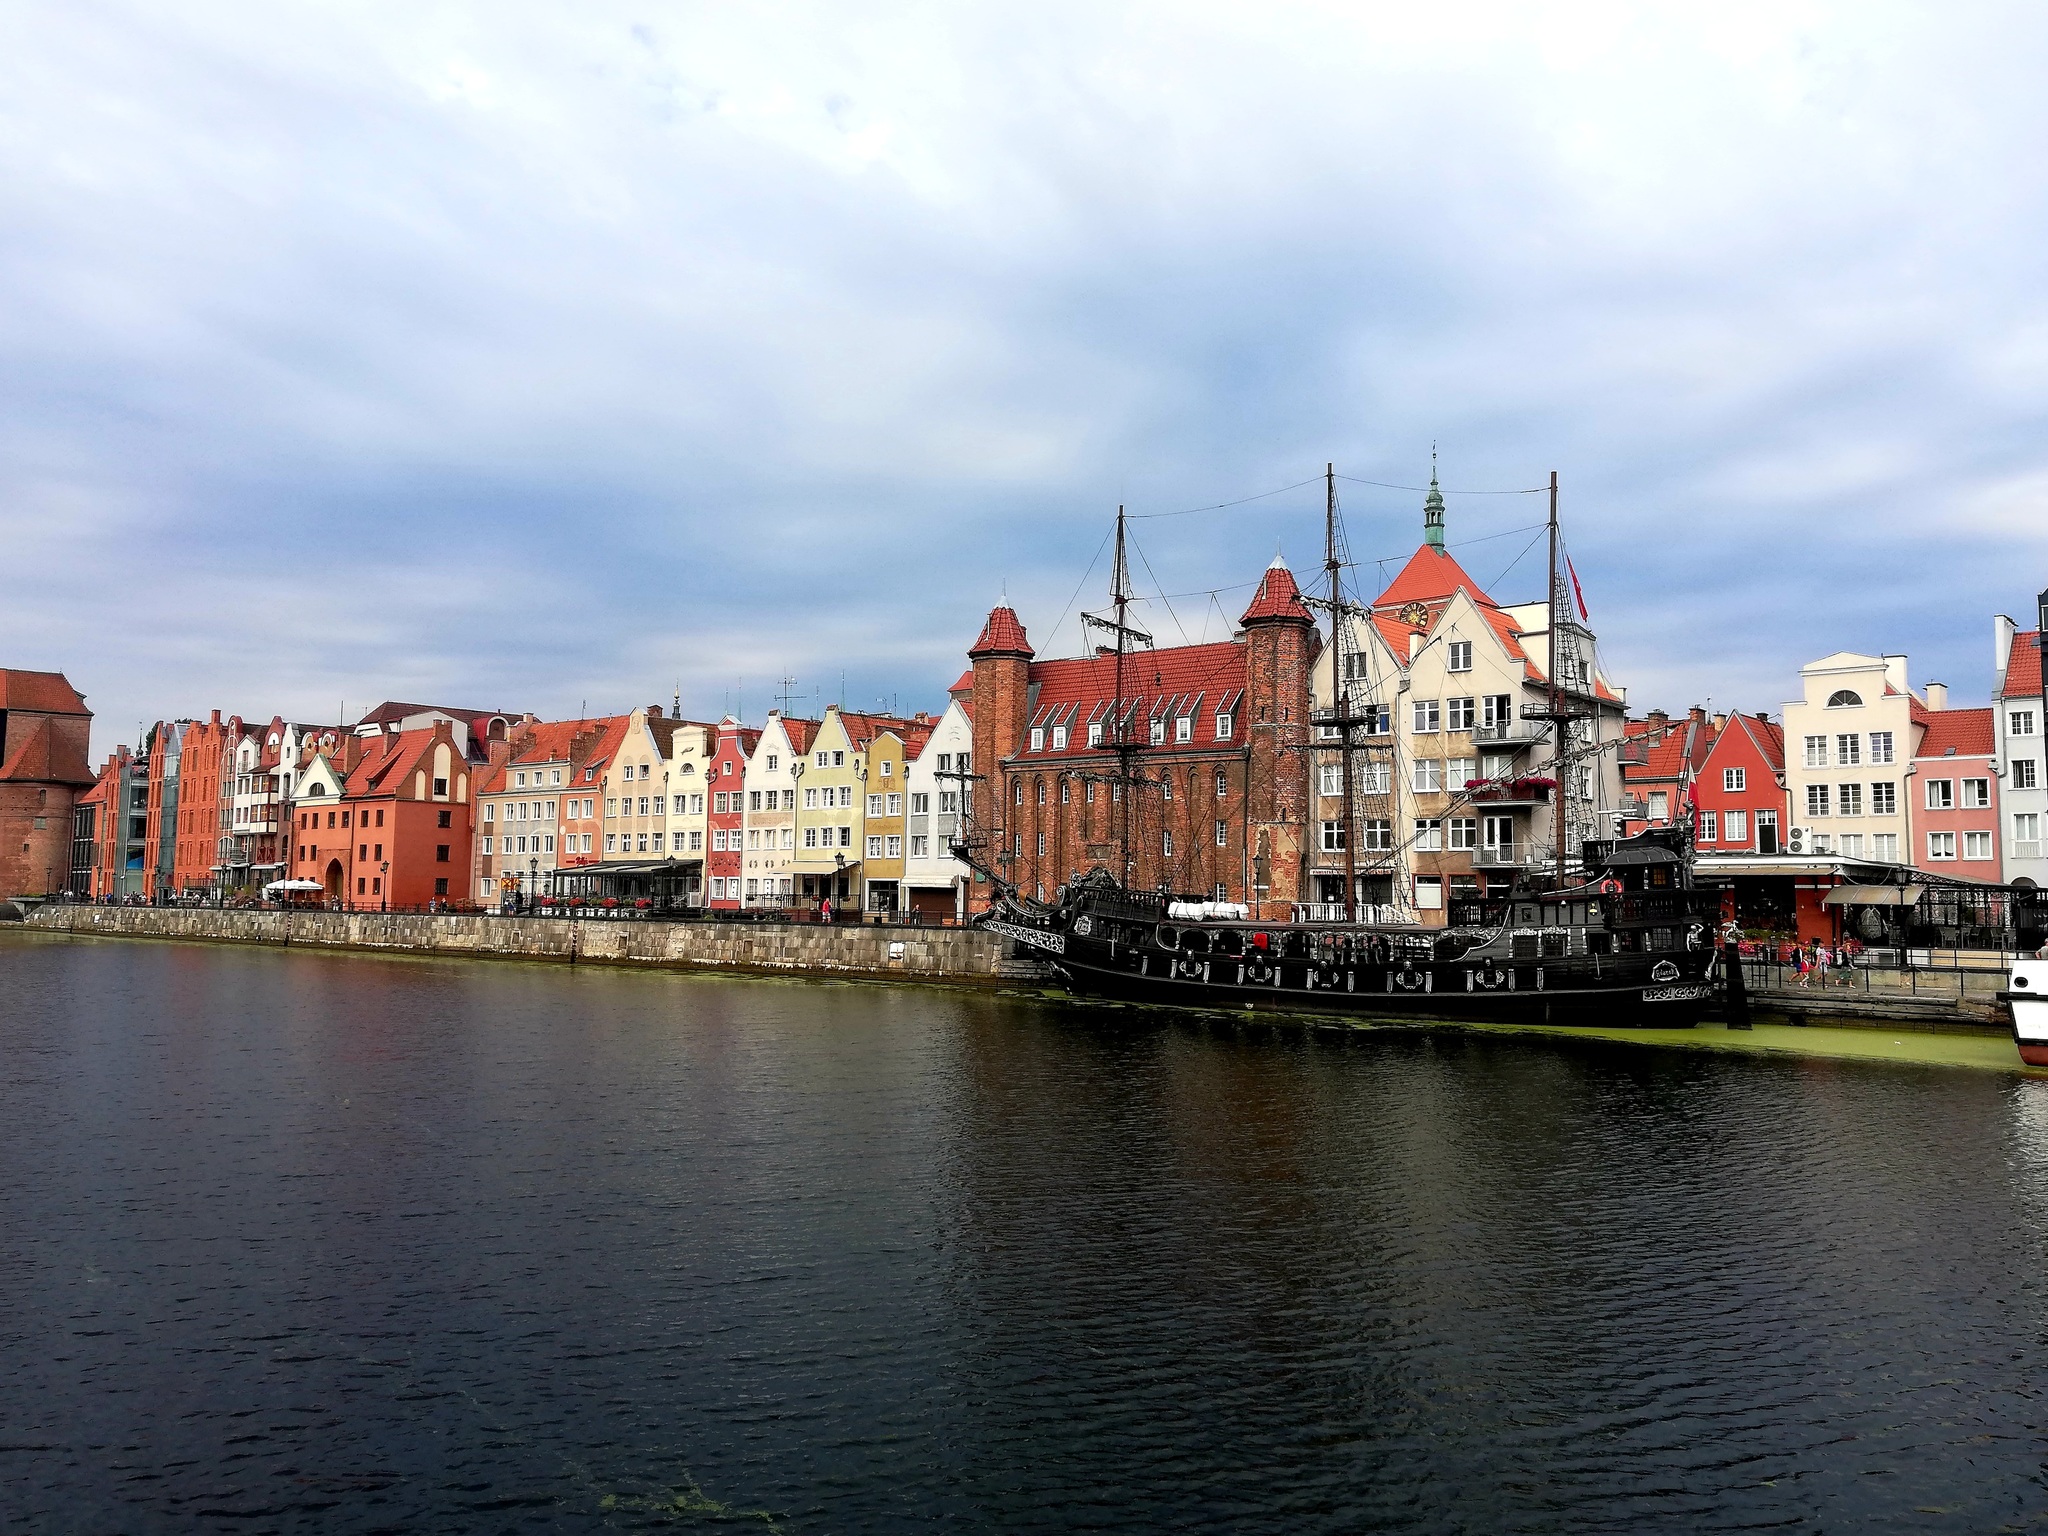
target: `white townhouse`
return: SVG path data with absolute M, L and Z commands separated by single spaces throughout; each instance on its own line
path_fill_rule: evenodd
M 1913 863 L 1907 775 L 1927 720 L 1927 706 L 1909 690 L 1906 655 L 1872 656 L 1842 651 L 1809 663 L 1801 669 L 1802 697 L 1783 706 L 1785 770 L 1790 824 L 1784 851 L 1789 854 L 1823 854 L 1890 864 Z
M 961 832 L 960 808 L 972 769 L 972 720 L 961 700 L 953 699 L 906 765 L 907 817 L 904 874 L 905 908 L 925 921 L 965 920 L 972 871 L 949 851 Z
M 795 849 L 798 769 L 819 723 L 786 717 L 771 710 L 747 761 L 744 777 L 744 832 L 742 905 L 750 909 L 779 909 L 791 906 Z
M 2009 883 L 2030 882 L 2036 887 L 2048 887 L 2048 674 L 2044 674 L 2042 642 L 2048 631 L 2048 590 L 2037 597 L 2037 627 L 2025 632 L 2003 614 L 1994 619 L 1994 657 L 1996 682 L 1992 696 L 1996 768 L 2001 778 L 1999 795 L 2004 815 L 2004 877 Z

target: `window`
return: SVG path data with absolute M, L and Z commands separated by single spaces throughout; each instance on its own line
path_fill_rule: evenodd
M 1893 741 L 1893 733 L 1887 731 L 1869 732 L 1870 762 L 1874 764 L 1889 764 L 1895 761 Z
M 558 786 L 562 783 L 562 773 L 560 769 L 555 769 L 551 771 L 549 781 L 551 785 Z
M 2038 787 L 2036 760 L 2028 759 L 2016 759 L 2011 761 L 2012 789 L 2032 789 Z
M 1746 768 L 1725 768 L 1723 776 L 1724 792 L 1737 793 L 1746 791 Z
M 929 837 L 922 835 L 912 835 L 909 841 L 909 856 L 914 859 L 920 859 L 929 857 Z
M 444 778 L 435 778 L 432 782 L 432 794 L 438 797 L 448 795 L 448 780 Z
M 1878 861 L 1894 863 L 1898 862 L 1898 836 L 1894 834 L 1880 834 L 1872 837 L 1872 857 Z
M 1837 734 L 1835 741 L 1836 757 L 1837 763 L 1842 766 L 1854 766 L 1860 762 L 1861 737 L 1853 733 Z
M 1845 857 L 1862 858 L 1864 839 L 1860 834 L 1843 834 L 1839 841 L 1839 850 Z
M 1809 735 L 1804 738 L 1804 765 L 1808 768 L 1828 767 L 1827 737 L 1823 735 Z
M 1441 851 L 1443 822 L 1439 819 L 1418 819 L 1413 822 L 1413 837 L 1411 845 L 1416 852 L 1432 852 Z
M 1991 833 L 1983 831 L 1972 831 L 1963 833 L 1963 859 L 1968 860 L 1988 860 L 1993 858 Z
M 1654 821 L 1662 821 L 1669 818 L 1669 795 L 1667 791 L 1652 791 L 1647 796 L 1647 816 Z
M 1838 814 L 1846 817 L 1863 815 L 1862 785 L 1854 783 L 1847 783 L 1838 786 Z
M 1442 790 L 1442 761 L 1434 759 L 1417 759 L 1413 765 L 1412 786 L 1416 793 L 1436 793 Z
M 1989 783 L 1988 778 L 1969 778 L 1961 780 L 1961 803 L 1964 808 L 1979 809 L 1988 808 L 1990 804 Z
M 1451 818 L 1448 823 L 1449 848 L 1454 851 L 1468 851 L 1476 847 L 1478 826 L 1476 818 Z
M 1927 856 L 1930 861 L 1943 861 L 1956 859 L 1956 835 L 1952 832 L 1929 832 L 1927 836 Z
M 2040 856 L 2040 816 L 2035 813 L 2015 813 L 2012 817 L 2012 830 L 2014 841 L 2014 857 L 2019 858 L 2035 858 Z
M 1391 705 L 1367 703 L 1359 711 L 1363 730 L 1369 735 L 1386 735 L 1391 733 Z
M 900 816 L 903 812 L 903 795 L 899 792 L 887 794 L 887 803 L 886 816 Z M 1065 782 L 1063 779 L 1063 801 L 1064 799 L 1064 786 Z
M 1827 708 L 1860 707 L 1863 702 L 1860 696 L 1852 690 L 1843 689 L 1832 693 L 1827 701 Z
M 1325 852 L 1340 852 L 1346 848 L 1346 828 L 1340 820 L 1325 820 L 1320 823 L 1321 835 L 1321 849 Z M 1218 822 L 1219 828 L 1224 824 Z
M 1219 819 L 1214 823 L 1215 845 L 1220 848 L 1228 847 L 1228 825 L 1226 821 Z
M 1162 834 L 1162 854 L 1167 857 L 1172 857 L 1174 852 L 1173 833 L 1169 829 Z
M 883 840 L 881 836 L 871 836 L 866 839 L 866 857 L 871 858 L 882 858 Z
M 605 807 L 604 814 L 607 819 L 614 818 L 616 814 L 616 800 L 608 796 L 605 801 Z
M 1484 726 L 1495 731 L 1504 731 L 1513 721 L 1511 695 L 1492 695 L 1483 698 L 1481 719 Z
M 1883 815 L 1888 816 L 1897 814 L 1897 785 L 1890 781 L 1870 784 L 1870 814 L 1875 815 Z
M 1047 803 L 1047 788 L 1045 780 L 1041 778 L 1035 781 L 1036 799 L 1038 805 L 1043 806 Z
M 1227 778 L 1225 770 L 1218 768 L 1215 774 L 1215 792 L 1217 799 L 1226 798 L 1228 791 Z
M 1827 817 L 1830 813 L 1830 788 L 1826 785 L 1808 785 L 1806 791 L 1806 816 L 1811 817 Z
M 1053 750 L 1064 750 L 1068 742 L 1068 730 L 1065 725 L 1053 727 L 1051 743 Z M 888 771 L 892 765 L 885 761 L 883 765 L 884 771 L 884 776 L 888 776 Z
M 1459 640 L 1449 642 L 1447 646 L 1448 659 L 1447 670 L 1454 672 L 1467 672 L 1472 670 L 1472 642 Z
M 806 827 L 804 831 L 803 847 L 808 848 L 814 848 L 818 846 L 818 829 L 814 827 Z
M 930 809 L 930 793 L 911 793 L 910 798 L 910 808 L 911 814 L 928 814 Z
M 451 828 L 452 811 L 444 810 L 437 813 L 437 825 L 441 828 Z
M 1090 722 L 1087 728 L 1087 745 L 1092 748 L 1101 746 L 1103 736 L 1103 729 L 1102 722 Z
M 852 845 L 852 834 L 851 827 L 847 825 L 842 825 L 837 828 L 837 846 L 849 849 Z
M 609 854 L 616 851 L 616 835 L 607 833 L 604 837 L 604 852 Z
M 1386 852 L 1392 850 L 1392 820 L 1381 818 L 1368 818 L 1362 824 L 1362 841 L 1365 851 Z
M 2031 710 L 2009 710 L 2008 715 L 2008 735 L 2015 737 L 2032 737 L 2035 733 L 2035 713 Z
M 1412 704 L 1412 733 L 1436 733 L 1440 728 L 1440 706 L 1438 700 L 1414 700 Z
M 1930 810 L 1948 810 L 1954 808 L 1954 781 L 1943 779 L 1929 779 L 1925 785 L 1926 808 Z
M 1416 876 L 1414 884 L 1414 904 L 1418 910 L 1439 910 L 1443 904 L 1443 882 L 1440 876 Z
M 871 794 L 866 797 L 866 814 L 871 817 L 879 818 L 883 815 L 884 797 L 880 794 Z
M 1748 812 L 1740 810 L 1728 810 L 1723 813 L 1724 832 L 1723 841 L 1734 844 L 1746 844 L 1748 840 Z
M 487 802 L 484 806 L 483 820 L 487 824 L 494 822 L 495 818 L 494 814 L 496 807 L 495 803 Z
M 1163 717 L 1150 720 L 1148 740 L 1153 745 L 1163 745 L 1165 740 L 1165 721 Z
M 806 788 L 803 792 L 803 804 L 805 809 L 818 809 L 818 790 L 814 788 Z
M 1162 800 L 1170 802 L 1173 798 L 1172 787 L 1172 780 L 1170 774 L 1162 777 L 1161 786 Z
M 901 835 L 888 835 L 885 840 L 886 850 L 885 856 L 892 859 L 901 858 L 903 851 L 903 839 Z
M 838 803 L 841 808 L 851 809 L 854 801 L 854 791 L 852 785 L 841 785 L 839 789 Z
M 622 778 L 624 782 L 633 782 L 635 778 L 635 766 L 630 763 L 623 765 Z M 523 788 L 524 780 L 522 775 L 520 782 Z
M 816 766 L 820 768 L 830 767 L 831 754 L 827 751 L 821 750 L 816 753 Z
M 1342 765 L 1338 763 L 1320 764 L 1318 770 L 1318 793 L 1325 796 L 1334 796 L 1342 793 Z
M 1718 813 L 1710 811 L 1703 811 L 1698 814 L 1697 823 L 1697 841 L 1702 842 L 1719 842 Z
M 1192 717 L 1182 716 L 1175 719 L 1175 743 L 1188 743 L 1192 741 L 1193 727 Z
M 1451 699 L 1447 701 L 1448 713 L 1447 729 L 1454 731 L 1470 731 L 1474 726 L 1476 701 L 1470 697 Z
M 1215 718 L 1215 730 L 1216 738 L 1220 741 L 1231 739 L 1234 725 L 1233 716 L 1227 712 L 1219 712 Z
M 482 837 L 481 842 L 480 852 L 485 855 L 490 855 L 493 851 L 493 838 L 489 835 Z

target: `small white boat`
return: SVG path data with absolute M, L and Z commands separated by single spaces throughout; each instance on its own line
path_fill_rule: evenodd
M 2030 1065 L 2048 1067 L 2048 958 L 2016 961 L 2010 973 L 2007 990 L 1999 995 L 2008 1004 L 2013 1015 L 2015 1040 L 2022 1060 Z

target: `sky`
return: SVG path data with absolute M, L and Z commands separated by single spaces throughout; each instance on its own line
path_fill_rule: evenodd
M 938 709 L 989 606 L 1006 594 L 1043 654 L 1073 653 L 1108 580 L 1100 549 L 1119 503 L 1131 509 L 1149 626 L 1165 641 L 1222 637 L 1276 551 L 1306 580 L 1321 559 L 1322 469 L 1334 462 L 1355 578 L 1369 588 L 1419 541 L 1420 491 L 1438 454 L 1454 553 L 1504 602 L 1541 596 L 1543 497 L 1511 494 L 1560 474 L 1562 518 L 1608 673 L 1639 707 L 1779 708 L 1804 661 L 1838 650 L 1903 653 L 1962 704 L 1988 695 L 1993 614 L 2027 615 L 2048 578 L 2048 92 L 2048 11 L 2024 5 L 1765 4 L 755 5 L 23 4 L 0 69 L 0 665 L 63 670 L 90 699 L 102 752 L 145 721 L 220 710 L 327 721 L 391 698 L 567 716 L 681 697 L 695 719 L 789 703 Z

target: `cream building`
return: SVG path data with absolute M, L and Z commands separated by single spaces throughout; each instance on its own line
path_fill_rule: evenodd
M 961 834 L 960 805 L 972 767 L 972 721 L 960 700 L 953 700 L 911 757 L 906 776 L 907 805 L 905 862 L 903 876 L 904 908 L 928 922 L 964 920 L 972 871 L 952 855 L 949 848 Z
M 795 876 L 798 769 L 816 731 L 818 722 L 786 718 L 771 710 L 749 759 L 743 781 L 745 800 L 744 822 L 743 905 L 748 908 L 779 909 L 793 905 Z
M 634 710 L 628 718 L 625 734 L 600 779 L 603 805 L 602 863 L 634 863 L 668 858 L 670 750 L 678 722 L 666 717 L 658 704 Z
M 1790 823 L 1785 853 L 1828 854 L 1883 863 L 1911 863 L 1907 768 L 1914 756 L 1925 715 L 1925 704 L 1910 691 L 1905 655 L 1873 656 L 1841 652 L 1810 663 L 1801 668 L 1802 697 L 1783 706 L 1784 744 Z
M 864 906 L 869 912 L 892 917 L 903 910 L 907 803 L 907 766 L 914 744 L 921 746 L 930 726 L 917 722 L 878 730 L 866 744 L 866 787 L 862 835 Z
M 702 860 L 708 844 L 708 792 L 705 784 L 717 741 L 717 728 L 700 722 L 679 722 L 671 736 L 667 781 L 668 803 L 666 842 L 670 857 Z
M 1528 715 L 1549 709 L 1549 604 L 1498 605 L 1443 547 L 1443 507 L 1433 481 L 1425 512 L 1424 543 L 1379 597 L 1344 616 L 1343 645 L 1325 647 L 1314 668 L 1316 715 L 1311 789 L 1316 806 L 1308 886 L 1320 915 L 1333 916 L 1342 900 L 1347 852 L 1359 880 L 1355 900 L 1373 915 L 1445 923 L 1451 902 L 1506 892 L 1518 872 L 1552 863 L 1560 835 L 1568 863 L 1576 866 L 1583 841 L 1613 835 L 1623 796 L 1618 746 L 1624 732 L 1625 696 L 1597 667 L 1594 635 L 1571 611 L 1570 593 L 1561 593 L 1559 707 L 1570 713 L 1568 763 L 1560 784 L 1554 757 L 1555 723 Z M 1340 699 L 1353 720 L 1352 823 L 1344 822 L 1342 734 L 1330 721 Z

